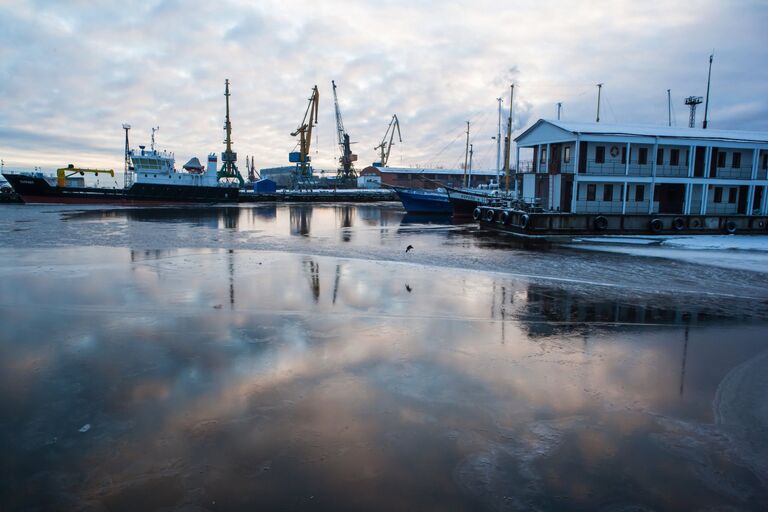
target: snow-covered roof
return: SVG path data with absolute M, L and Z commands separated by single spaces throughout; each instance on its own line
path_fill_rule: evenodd
M 401 174 L 431 174 L 454 175 L 463 175 L 465 170 L 461 169 L 426 168 L 408 168 L 386 167 L 370 166 L 382 173 Z M 496 176 L 497 172 L 496 170 L 478 169 L 471 169 L 471 175 Z
M 515 138 L 516 142 L 524 138 L 531 132 L 543 124 L 547 123 L 566 132 L 574 134 L 591 135 L 629 136 L 711 140 L 758 143 L 768 143 L 768 132 L 749 131 L 674 127 L 656 125 L 626 124 L 589 123 L 539 119 L 536 123 Z

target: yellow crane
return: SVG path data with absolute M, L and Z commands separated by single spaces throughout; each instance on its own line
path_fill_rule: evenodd
M 300 188 L 300 186 L 310 180 L 309 163 L 310 159 L 309 154 L 311 142 L 312 129 L 317 123 L 319 99 L 319 94 L 317 86 L 315 85 L 302 121 L 298 128 L 290 135 L 294 137 L 300 135 L 299 147 L 299 151 L 289 153 L 289 161 L 292 163 L 297 163 L 297 169 L 294 174 L 293 183 L 294 188 Z
M 114 178 L 114 171 L 112 170 L 89 169 L 83 168 L 75 168 L 73 164 L 69 164 L 66 168 L 61 168 L 57 169 L 57 187 L 66 187 L 66 179 L 76 174 L 84 175 L 86 173 L 94 173 L 97 177 L 99 173 L 108 174 Z

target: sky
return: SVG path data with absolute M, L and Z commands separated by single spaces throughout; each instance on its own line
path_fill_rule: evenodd
M 255 157 L 256 168 L 288 165 L 287 154 L 297 147 L 291 134 L 301 122 L 313 85 L 319 86 L 320 113 L 310 152 L 316 168 L 336 169 L 338 155 L 331 80 L 336 81 L 342 115 L 361 169 L 377 159 L 374 147 L 380 143 L 393 113 L 400 119 L 403 142 L 395 141 L 390 166 L 457 167 L 463 163 L 466 121 L 470 120 L 475 168 L 496 168 L 497 97 L 503 97 L 505 118 L 509 107 L 509 85 L 515 82 L 514 136 L 540 118 L 555 118 L 560 101 L 564 120 L 594 122 L 598 83 L 602 83 L 601 123 L 667 124 L 667 89 L 671 89 L 674 125 L 688 126 L 687 95 L 706 95 L 708 57 L 714 49 L 709 117 L 711 128 L 768 131 L 768 0 L 667 2 L 655 0 L 567 1 L 394 1 L 266 0 L 252 1 L 165 0 L 127 1 L 71 0 L 0 0 L 0 154 L 6 169 L 54 169 L 66 164 L 122 170 L 125 123 L 131 123 L 131 147 L 149 143 L 151 127 L 158 126 L 157 147 L 176 153 L 177 168 L 192 157 L 223 151 L 224 79 L 230 79 L 233 138 L 242 172 L 246 155 Z M 703 103 L 697 113 L 697 125 L 703 120 Z

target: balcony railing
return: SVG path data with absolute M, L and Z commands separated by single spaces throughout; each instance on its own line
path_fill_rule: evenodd
M 714 176 L 718 178 L 735 179 L 751 179 L 752 168 L 743 166 L 738 168 L 728 167 L 718 167 Z
M 627 174 L 627 165 L 618 161 L 598 162 L 590 159 L 587 163 L 585 174 L 603 176 L 619 176 Z M 652 176 L 652 164 L 649 162 L 645 164 L 641 164 L 637 161 L 630 161 L 628 169 L 628 175 L 633 176 Z
M 656 175 L 663 177 L 687 177 L 688 175 L 689 169 L 687 164 L 675 165 L 665 164 L 657 165 L 656 170 Z

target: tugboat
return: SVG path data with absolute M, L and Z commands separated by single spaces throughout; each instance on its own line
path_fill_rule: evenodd
M 124 188 L 85 187 L 84 173 L 115 175 L 113 170 L 81 169 L 71 164 L 67 167 L 58 169 L 56 177 L 49 177 L 40 172 L 33 173 L 3 172 L 4 176 L 25 203 L 120 204 L 130 205 L 135 204 L 206 203 L 237 202 L 239 195 L 239 187 L 244 182 L 235 164 L 237 154 L 231 150 L 231 124 L 229 118 L 229 84 L 228 79 L 225 83 L 226 109 L 226 149 L 222 154 L 223 166 L 221 170 L 217 170 L 217 158 L 215 154 L 209 154 L 207 168 L 203 168 L 198 159 L 193 157 L 179 172 L 175 168 L 175 156 L 171 153 L 157 151 L 154 146 L 155 127 L 152 131 L 152 144 L 148 151 L 145 146 L 139 146 L 139 150 L 128 150 L 127 133 L 131 126 L 123 125 L 126 132 L 126 182 Z

